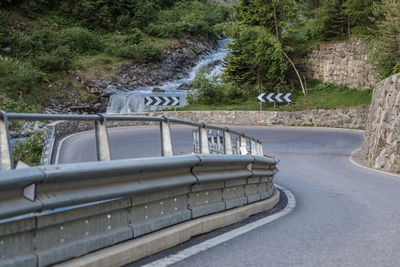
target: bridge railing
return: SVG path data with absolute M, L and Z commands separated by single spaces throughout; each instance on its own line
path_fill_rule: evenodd
M 59 121 L 64 120 L 94 122 L 97 161 L 111 160 L 109 140 L 106 122 L 119 121 L 130 121 L 135 122 L 142 121 L 159 123 L 160 129 L 160 134 L 161 156 L 174 156 L 171 138 L 170 127 L 171 123 L 197 127 L 193 133 L 194 151 L 197 154 L 209 154 L 218 153 L 230 155 L 231 154 L 239 154 L 244 155 L 249 154 L 254 155 L 263 156 L 263 150 L 261 142 L 240 132 L 224 127 L 178 119 L 165 117 L 128 116 L 101 114 L 95 115 L 74 115 L 52 114 L 37 114 L 15 113 L 7 113 L 0 110 L 0 170 L 6 170 L 14 168 L 10 140 L 8 121 L 13 120 L 21 120 L 25 121 L 29 120 L 40 121 Z M 44 150 L 47 157 L 51 159 L 51 155 L 53 151 L 54 140 L 46 140 Z M 51 129 L 52 133 L 47 133 L 48 137 L 54 138 L 54 129 Z M 216 135 L 210 135 L 211 131 L 217 131 Z M 51 160 L 47 160 L 46 165 L 50 163 Z

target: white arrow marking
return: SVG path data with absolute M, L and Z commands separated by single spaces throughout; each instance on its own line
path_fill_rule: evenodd
M 278 93 L 276 97 L 277 101 L 279 102 L 283 102 L 281 98 L 280 98 L 283 94 L 282 93 Z
M 286 94 L 284 97 L 284 98 L 286 101 L 286 102 L 290 103 L 288 102 L 292 102 L 292 100 L 290 98 L 291 94 L 289 93 L 290 94 Z
M 175 97 L 173 97 L 174 102 L 171 104 L 174 106 L 179 104 L 179 98 Z
M 262 93 L 257 96 L 259 97 L 257 97 L 260 102 L 265 102 L 263 98 L 263 97 L 265 94 L 266 93 Z
M 269 93 L 267 96 L 268 101 L 270 102 L 274 102 L 275 101 L 271 98 L 274 94 L 273 93 Z
M 154 105 L 158 106 L 161 102 L 161 99 L 159 97 L 155 97 L 156 101 L 156 103 Z
M 148 104 L 152 102 L 150 101 L 152 101 L 150 97 L 146 96 L 145 99 L 145 105 L 150 105 Z
M 164 104 L 164 106 L 168 106 L 171 101 L 172 100 L 168 97 L 165 97 L 165 101 L 166 100 Z

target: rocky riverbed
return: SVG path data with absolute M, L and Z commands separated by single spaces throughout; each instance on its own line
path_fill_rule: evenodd
M 139 87 L 143 87 L 154 86 L 154 90 L 157 91 L 159 86 L 165 82 L 180 79 L 188 75 L 191 69 L 200 58 L 210 53 L 217 48 L 217 43 L 215 39 L 198 38 L 200 39 L 183 39 L 173 45 L 166 47 L 162 60 L 156 62 L 146 61 L 134 61 L 116 66 L 113 70 L 116 78 L 112 80 L 102 79 L 100 77 L 96 79 L 89 79 L 77 72 L 70 73 L 93 96 L 93 100 L 80 105 L 75 105 L 68 102 L 64 103 L 56 100 L 49 101 L 43 111 L 46 113 L 102 113 L 106 111 L 110 95 L 118 92 L 133 91 Z M 179 89 L 185 90 L 189 89 L 188 84 Z

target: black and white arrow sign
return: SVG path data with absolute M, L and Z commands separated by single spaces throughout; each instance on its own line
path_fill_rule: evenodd
M 260 93 L 257 98 L 257 102 L 270 102 L 279 103 L 288 103 L 292 102 L 292 93 Z
M 144 102 L 145 105 L 156 106 L 175 106 L 179 105 L 179 97 L 171 96 L 145 96 Z

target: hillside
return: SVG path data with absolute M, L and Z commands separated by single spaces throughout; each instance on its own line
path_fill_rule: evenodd
M 68 112 L 70 106 L 88 105 L 95 106 L 104 106 L 104 100 L 100 92 L 91 90 L 90 79 L 100 78 L 117 83 L 119 78 L 114 74 L 122 64 L 156 62 L 162 60 L 165 54 L 172 49 L 178 48 L 189 39 L 196 43 L 197 39 L 215 40 L 218 36 L 213 27 L 216 23 L 224 22 L 230 15 L 230 8 L 205 1 L 191 1 L 187 0 L 177 1 L 164 0 L 152 1 L 100 1 L 96 0 L 74 1 L 3 1 L 0 6 L 0 109 L 21 112 Z
M 352 103 L 363 106 L 368 105 L 371 93 L 352 92 L 353 88 L 335 87 L 336 94 L 322 94 L 320 88 L 334 88 L 329 84 L 320 84 L 306 79 L 307 67 L 307 52 L 321 42 L 336 42 L 358 38 L 363 40 L 374 72 L 382 79 L 400 71 L 398 39 L 400 35 L 400 3 L 391 0 L 373 1 L 346 0 L 342 1 L 289 1 L 285 0 L 275 1 L 242 0 L 236 1 L 178 0 L 123 0 L 111 1 L 95 0 L 71 1 L 39 0 L 2 1 L 0 8 L 0 109 L 25 112 L 71 112 L 77 106 L 90 106 L 93 112 L 104 112 L 109 96 L 103 89 L 121 88 L 130 91 L 144 85 L 158 86 L 161 82 L 174 80 L 185 75 L 197 60 L 215 48 L 213 42 L 222 35 L 234 40 L 229 46 L 231 52 L 226 59 L 223 76 L 206 80 L 200 75 L 191 85 L 199 91 L 189 101 L 203 109 L 209 106 L 248 109 L 254 109 L 257 105 L 251 101 L 258 93 L 267 90 L 278 92 L 292 92 L 300 102 L 295 104 L 296 109 L 321 107 L 319 98 L 330 96 L 325 108 L 345 107 Z M 351 96 L 362 101 L 348 101 L 343 96 Z M 371 86 L 365 85 L 363 89 L 369 90 Z M 354 75 L 369 75 L 368 72 Z

